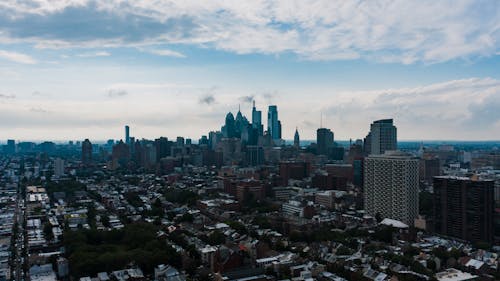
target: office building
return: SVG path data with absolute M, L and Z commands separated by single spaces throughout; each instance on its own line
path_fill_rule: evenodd
M 85 139 L 82 143 L 82 154 L 81 159 L 83 164 L 86 165 L 90 164 L 92 161 L 92 143 L 88 140 L 90 139 Z
M 7 145 L 5 147 L 5 152 L 8 154 L 15 154 L 16 152 L 16 147 L 15 140 L 11 139 L 10 138 L 7 142 Z
M 246 147 L 245 157 L 246 163 L 247 165 L 252 166 L 256 166 L 264 164 L 264 149 L 259 146 L 251 145 Z
M 490 243 L 493 242 L 494 189 L 494 180 L 481 180 L 476 176 L 471 177 L 437 176 L 433 180 L 434 192 L 434 231 L 442 235 L 449 236 L 473 242 L 477 242 L 481 241 Z
M 128 146 L 130 143 L 130 130 L 128 125 L 126 125 L 125 128 L 125 142 Z
M 365 140 L 365 154 L 384 154 L 386 151 L 397 150 L 397 128 L 393 124 L 393 119 L 385 119 L 374 121 L 371 125 L 370 131 Z
M 268 132 L 271 136 L 273 140 L 280 140 L 281 138 L 281 123 L 278 118 L 278 113 L 277 106 L 275 105 L 270 105 L 268 111 Z
M 317 130 L 317 154 L 320 155 L 329 155 L 330 150 L 334 145 L 334 136 L 333 132 L 329 129 L 325 128 L 320 128 L 318 129 Z
M 282 161 L 279 166 L 280 176 L 282 180 L 282 185 L 287 186 L 290 179 L 298 180 L 302 180 L 305 178 L 310 176 L 311 170 L 311 162 L 295 161 Z
M 236 133 L 236 122 L 234 116 L 230 111 L 226 116 L 225 120 L 225 124 L 221 129 L 222 133 L 225 138 L 235 138 L 237 134 Z
M 393 219 L 397 220 L 409 225 L 413 225 L 414 219 L 417 217 L 419 208 L 418 196 L 419 180 L 419 160 L 399 151 L 391 151 L 381 155 L 372 155 L 366 158 L 364 164 L 364 197 L 365 211 L 370 215 Z
M 262 112 L 257 110 L 256 111 L 255 101 L 253 101 L 252 116 L 252 128 L 257 130 L 258 136 L 262 136 L 263 134 L 262 116 Z

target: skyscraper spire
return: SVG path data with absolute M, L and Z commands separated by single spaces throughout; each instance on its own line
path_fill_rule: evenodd
M 294 136 L 294 146 L 295 148 L 299 148 L 300 146 L 300 139 L 298 131 L 298 129 L 296 126 L 296 130 Z

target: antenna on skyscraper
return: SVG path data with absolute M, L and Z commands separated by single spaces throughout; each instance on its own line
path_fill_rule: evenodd
M 322 119 L 323 115 L 321 111 L 320 116 L 320 128 L 323 128 L 322 123 Z

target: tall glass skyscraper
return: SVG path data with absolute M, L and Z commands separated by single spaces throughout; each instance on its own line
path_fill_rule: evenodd
M 262 112 L 257 110 L 256 109 L 255 105 L 255 101 L 253 101 L 252 118 L 252 128 L 256 129 L 258 132 L 259 136 L 261 136 L 263 135 L 262 116 Z
M 130 140 L 129 127 L 127 124 L 125 127 L 125 142 L 126 144 L 130 144 Z
M 281 123 L 278 119 L 278 113 L 277 106 L 275 105 L 270 105 L 268 111 L 268 132 L 271 136 L 273 140 L 277 140 L 281 139 Z

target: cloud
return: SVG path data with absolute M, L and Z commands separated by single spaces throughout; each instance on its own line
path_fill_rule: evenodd
M 100 139 L 122 137 L 122 126 L 127 123 L 133 127 L 135 136 L 153 139 L 166 133 L 169 138 L 179 135 L 195 139 L 211 130 L 219 129 L 227 112 L 237 110 L 238 98 L 255 95 L 258 102 L 258 108 L 263 110 L 263 122 L 266 127 L 267 106 L 263 106 L 263 94 L 254 89 L 240 90 L 223 86 L 215 87 L 197 87 L 164 83 L 130 83 L 109 84 L 106 88 L 96 88 L 96 96 L 78 96 L 58 95 L 57 99 L 35 98 L 29 94 L 27 99 L 20 91 L 18 99 L 5 101 L 0 99 L 0 124 L 3 134 L 19 139 L 29 139 L 35 136 L 48 139 L 55 138 L 83 139 L 89 137 Z M 322 125 L 333 130 L 337 140 L 362 138 L 367 134 L 371 121 L 384 118 L 393 118 L 398 130 L 398 137 L 403 140 L 442 139 L 478 140 L 500 139 L 500 83 L 498 78 L 468 78 L 401 88 L 382 88 L 368 91 L 346 90 L 334 90 L 327 88 L 314 88 L 314 98 L 304 98 L 303 89 L 280 89 L 266 93 L 280 93 L 280 97 L 275 99 L 285 138 L 291 139 L 297 125 L 302 139 L 315 139 L 320 120 L 320 112 L 324 112 Z M 106 89 L 140 94 L 120 96 L 109 98 Z M 242 106 L 242 113 L 250 118 L 252 109 L 248 106 Z M 41 114 L 46 110 L 51 114 Z
M 27 42 L 38 48 L 98 48 L 131 47 L 150 49 L 158 55 L 184 58 L 184 54 L 168 49 L 173 45 L 186 45 L 219 50 L 240 54 L 294 54 L 302 60 L 344 60 L 361 59 L 378 62 L 411 64 L 416 63 L 436 63 L 452 60 L 494 56 L 500 50 L 500 20 L 497 0 L 477 2 L 468 0 L 446 1 L 408 1 L 404 0 L 388 1 L 373 1 L 369 0 L 349 1 L 316 0 L 310 1 L 279 1 L 261 0 L 242 3 L 238 1 L 218 1 L 202 2 L 194 0 L 170 1 L 165 0 L 155 1 L 144 0 L 128 1 L 115 0 L 107 1 L 85 0 L 43 1 L 27 1 L 5 0 L 0 3 L 0 25 L 3 31 L 0 35 L 0 42 L 7 44 Z
M 266 103 L 271 104 L 275 102 L 277 96 L 278 98 L 279 94 L 277 90 L 272 90 L 274 91 L 268 91 L 263 93 L 262 96 L 265 99 Z
M 209 105 L 214 104 L 216 101 L 214 95 L 210 94 L 203 95 L 205 96 L 200 97 L 199 102 L 200 104 L 204 104 Z
M 129 94 L 128 93 L 126 90 L 120 89 L 108 89 L 106 93 L 108 97 L 113 98 L 119 97 L 123 97 Z
M 467 79 L 454 80 L 411 88 L 385 89 L 369 91 L 353 91 L 341 92 L 331 101 L 325 100 L 324 105 L 318 108 L 325 110 L 329 120 L 334 120 L 333 125 L 338 131 L 349 130 L 349 126 L 355 128 L 366 128 L 364 132 L 368 130 L 368 122 L 379 119 L 388 118 L 394 118 L 398 128 L 398 134 L 402 134 L 405 139 L 420 139 L 424 138 L 445 139 L 450 136 L 457 139 L 500 138 L 500 134 L 492 133 L 500 129 L 500 112 L 498 108 L 500 104 L 500 80 L 489 78 L 471 78 Z M 358 134 L 364 134 L 361 129 Z
M 106 51 L 99 51 L 95 52 L 91 52 L 83 53 L 76 55 L 79 57 L 85 58 L 98 57 L 104 57 L 111 56 L 111 53 L 110 53 Z
M 0 99 L 15 99 L 16 97 L 16 96 L 11 94 L 11 95 L 0 94 Z
M 33 93 L 32 91 L 32 96 L 37 97 L 48 97 L 52 95 L 48 93 L 44 93 L 39 91 L 34 91 Z
M 32 107 L 31 109 L 30 107 L 30 112 L 41 113 L 45 113 L 43 114 L 49 113 L 51 112 L 40 107 Z
M 182 53 L 166 49 L 153 49 L 155 50 L 150 50 L 149 53 L 161 56 L 165 56 L 179 58 L 183 58 L 187 57 L 183 54 Z
M 14 62 L 24 64 L 35 64 L 36 60 L 31 57 L 31 56 L 24 54 L 16 52 L 7 51 L 3 50 L 0 50 L 0 58 L 1 58 Z
M 254 101 L 254 96 L 252 95 L 246 95 L 248 96 L 243 96 L 239 98 L 239 101 L 243 103 L 252 103 L 253 99 Z

